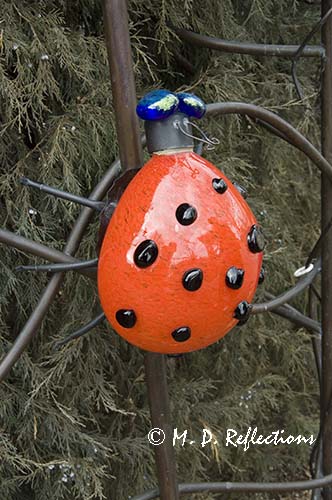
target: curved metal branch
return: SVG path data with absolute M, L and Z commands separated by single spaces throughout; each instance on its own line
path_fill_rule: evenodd
M 71 271 L 75 271 L 92 268 L 98 265 L 98 258 L 88 260 L 84 261 L 79 261 L 71 263 L 65 264 L 54 264 L 32 265 L 25 265 L 18 266 L 14 269 L 19 272 L 23 271 L 44 272 L 56 272 Z
M 105 320 L 106 318 L 105 314 L 102 312 L 86 324 L 74 332 L 63 339 L 63 340 L 56 342 L 54 349 L 57 350 L 64 345 L 75 339 L 76 339 L 82 336 L 87 333 L 94 328 L 99 324 Z
M 261 492 L 276 492 L 299 491 L 311 490 L 327 486 L 332 484 L 332 474 L 331 474 L 319 479 L 287 482 L 262 483 L 244 482 L 220 482 L 198 483 L 187 483 L 179 484 L 179 489 L 180 495 L 192 494 L 194 493 L 207 492 L 212 493 L 225 492 L 229 493 L 236 492 L 256 493 Z M 155 489 L 140 495 L 133 496 L 131 500 L 152 500 L 159 497 L 159 489 Z
M 45 259 L 53 262 L 67 264 L 76 264 L 79 260 L 67 254 L 57 250 L 23 237 L 4 229 L 0 229 L 0 242 L 17 249 Z M 80 270 L 81 273 L 91 278 L 95 278 L 95 272 L 91 270 Z
M 257 119 L 256 118 L 255 123 L 256 123 L 264 128 L 271 133 L 279 137 L 285 141 L 292 145 L 291 141 L 283 134 L 278 130 L 269 124 L 261 120 Z
M 58 291 L 61 285 L 63 278 L 63 273 L 58 273 L 52 277 L 39 300 L 37 305 L 9 351 L 0 363 L 0 382 L 5 378 L 14 364 L 22 354 L 37 332 L 39 327 Z M 93 209 L 89 208 L 84 208 L 80 214 L 70 234 L 65 247 L 65 252 L 69 254 L 74 254 L 77 250 L 86 228 L 94 213 Z M 112 165 L 92 192 L 90 198 L 97 201 L 102 199 L 115 178 L 121 173 L 120 160 L 116 160 Z
M 239 102 L 228 102 L 224 103 L 215 103 L 207 105 L 207 116 L 234 114 L 246 115 L 255 119 L 259 119 L 267 123 L 287 137 L 288 141 L 295 147 L 301 151 L 332 181 L 332 166 L 312 143 L 305 138 L 302 134 L 286 121 L 274 113 L 256 105 Z
M 234 54 L 243 54 L 255 56 L 267 56 L 290 57 L 294 57 L 299 49 L 300 45 L 287 45 L 265 44 L 261 44 L 233 41 L 229 41 L 205 35 L 203 35 L 181 28 L 171 26 L 172 30 L 183 40 L 197 46 Z M 302 57 L 321 57 L 325 55 L 325 49 L 321 46 L 311 46 L 305 48 L 301 54 Z
M 253 304 L 251 310 L 251 314 L 257 314 L 265 312 L 271 311 L 277 307 L 286 304 L 287 302 L 295 297 L 311 284 L 317 275 L 321 270 L 321 259 L 319 258 L 315 263 L 313 269 L 299 280 L 294 286 L 274 299 L 264 303 Z

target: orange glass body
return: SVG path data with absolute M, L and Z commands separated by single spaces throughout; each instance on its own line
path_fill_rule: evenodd
M 203 348 L 219 340 L 239 322 L 234 316 L 235 309 L 241 301 L 251 302 L 256 290 L 262 263 L 262 252 L 253 253 L 248 246 L 248 232 L 257 222 L 247 203 L 229 180 L 212 164 L 192 151 L 160 155 L 154 154 L 129 184 L 122 196 L 109 223 L 101 248 L 98 269 L 98 287 L 101 304 L 107 318 L 115 331 L 129 342 L 144 350 L 169 354 L 189 352 Z M 135 259 L 138 245 L 147 240 L 152 240 L 156 245 L 158 254 L 152 264 L 144 268 L 137 266 Z M 239 289 L 231 289 L 226 282 L 227 271 L 234 266 L 244 271 L 243 280 Z M 199 288 L 193 291 L 184 287 L 184 277 L 191 269 L 200 269 L 202 278 Z M 196 216 L 194 221 L 184 225 L 178 221 L 178 208 L 184 204 L 195 208 Z M 132 311 L 135 317 L 134 325 L 124 327 L 118 322 L 117 311 Z M 190 329 L 190 337 L 177 341 L 171 333 L 185 327 Z M 213 188 L 213 179 L 221 179 L 227 184 L 227 190 L 221 194 Z

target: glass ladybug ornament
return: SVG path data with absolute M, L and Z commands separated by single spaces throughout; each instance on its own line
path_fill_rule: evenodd
M 260 279 L 264 241 L 262 232 L 252 212 L 236 186 L 212 164 L 193 151 L 193 142 L 191 118 L 201 118 L 206 110 L 202 100 L 191 94 L 175 94 L 164 90 L 151 92 L 138 103 L 137 114 L 145 120 L 148 150 L 153 156 L 132 178 L 122 193 L 106 229 L 101 245 L 98 268 L 98 289 L 102 307 L 108 320 L 116 332 L 132 344 L 144 350 L 169 354 L 189 352 L 203 348 L 217 341 L 228 333 L 233 327 L 246 321 L 250 311 L 250 305 Z

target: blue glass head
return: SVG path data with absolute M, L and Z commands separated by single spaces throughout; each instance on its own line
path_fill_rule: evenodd
M 139 102 L 136 109 L 137 114 L 141 119 L 154 121 L 164 119 L 170 116 L 178 108 L 179 100 L 175 94 L 167 90 L 154 90 L 145 95 Z
M 164 120 L 176 112 L 182 113 L 190 117 L 200 118 L 205 114 L 206 108 L 205 103 L 198 97 L 193 94 L 187 93 L 180 93 L 176 94 L 167 90 L 160 89 L 152 91 L 145 95 L 139 102 L 136 109 L 137 115 L 144 120 L 151 121 Z
M 176 93 L 179 100 L 178 110 L 188 116 L 196 118 L 202 118 L 206 111 L 206 106 L 203 100 L 193 94 L 187 93 Z

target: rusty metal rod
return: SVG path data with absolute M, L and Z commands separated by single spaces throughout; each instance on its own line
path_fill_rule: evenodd
M 154 447 L 156 459 L 158 480 L 159 484 L 161 500 L 177 500 L 179 497 L 175 469 L 175 460 L 172 439 L 173 434 L 172 430 L 169 397 L 167 387 L 166 364 L 166 356 L 153 353 L 147 353 L 145 356 L 145 366 L 146 380 L 148 391 L 152 428 L 157 428 L 162 430 L 165 434 L 165 441 L 160 445 Z
M 143 163 L 143 156 L 140 137 L 138 120 L 136 114 L 136 94 L 133 70 L 133 65 L 128 25 L 127 0 L 104 0 L 103 4 L 106 41 L 110 71 L 117 136 L 118 138 L 120 160 L 123 170 L 133 169 L 141 167 Z
M 322 354 L 321 350 L 322 342 L 322 331 L 321 331 L 319 336 L 316 335 L 312 335 L 312 343 L 313 351 L 315 358 L 316 367 L 319 385 L 321 391 L 322 373 Z M 308 302 L 308 312 L 309 316 L 313 321 L 317 321 L 318 317 L 317 310 L 317 298 L 313 291 L 312 286 L 309 287 Z M 320 328 L 322 329 L 320 322 Z
M 323 423 L 322 418 L 322 411 L 320 417 L 320 426 L 318 436 L 310 454 L 310 458 L 309 462 L 312 478 L 316 479 L 323 476 L 322 459 L 322 427 Z M 320 401 L 322 397 L 322 332 L 319 336 L 312 334 L 311 339 L 315 361 L 319 385 Z M 309 297 L 308 305 L 309 315 L 313 320 L 317 320 L 318 315 L 317 306 L 317 302 L 321 303 L 321 299 L 312 283 L 309 288 L 308 299 Z M 328 225 L 322 231 L 317 241 L 313 247 L 306 261 L 305 267 L 319 254 L 321 254 L 321 245 L 323 240 L 327 235 L 332 225 L 332 218 L 331 218 Z M 321 500 L 322 489 L 319 488 L 312 491 L 311 500 Z M 312 333 L 315 333 L 311 330 L 308 330 Z
M 332 474 L 332 412 L 329 403 L 332 392 L 332 235 L 331 230 L 322 241 L 322 328 L 323 332 L 322 339 L 322 382 L 321 405 L 322 435 L 323 457 L 323 474 Z M 327 161 L 332 162 L 332 19 L 330 16 L 322 30 L 322 43 L 325 48 L 325 62 L 322 80 L 322 94 L 321 109 L 322 131 L 322 152 Z M 321 182 L 321 217 L 322 229 L 327 226 L 332 216 L 332 181 L 327 175 L 322 175 Z M 332 8 L 332 0 L 322 0 L 322 17 Z M 323 489 L 323 500 L 332 500 L 332 487 Z
M 130 42 L 127 7 L 126 0 L 104 0 L 104 20 L 112 87 L 113 99 L 115 110 L 117 132 L 121 163 L 123 170 L 133 169 L 143 166 L 143 154 L 139 132 L 138 119 L 136 115 L 136 96 Z M 170 415 L 165 356 L 160 354 L 145 353 L 145 369 L 151 414 L 152 427 L 170 427 Z M 178 494 L 174 451 L 167 438 L 160 446 L 155 447 L 155 452 L 157 471 L 161 500 L 178 500 Z
M 321 415 L 320 418 L 320 426 L 318 436 L 310 454 L 310 458 L 309 462 L 312 478 L 316 479 L 323 476 L 322 467 L 322 458 L 321 435 L 322 428 L 321 423 Z M 322 360 L 321 345 L 322 335 L 319 336 L 312 334 L 311 337 L 312 346 L 314 355 L 319 385 L 319 391 L 321 397 L 322 383 Z M 317 298 L 313 292 L 312 285 L 309 288 L 309 300 L 308 305 L 309 315 L 313 320 L 317 320 Z M 321 500 L 321 489 L 319 488 L 312 491 L 311 500 Z
M 265 56 L 294 57 L 299 49 L 301 45 L 288 45 L 266 44 L 260 44 L 225 40 L 210 36 L 200 34 L 187 30 L 187 29 L 171 26 L 172 30 L 183 40 L 193 45 L 212 49 L 233 54 L 243 54 L 255 56 Z M 325 53 L 323 46 L 307 46 L 301 54 L 301 57 L 323 57 Z

